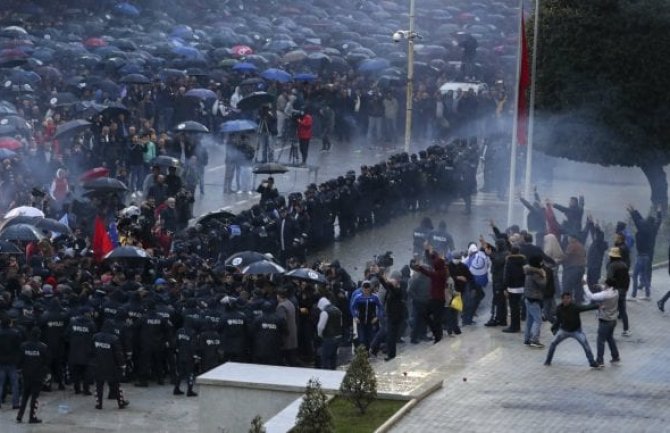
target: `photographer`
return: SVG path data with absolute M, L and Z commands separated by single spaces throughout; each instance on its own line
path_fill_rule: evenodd
M 273 177 L 269 177 L 263 180 L 259 186 L 256 191 L 261 194 L 260 200 L 259 204 L 263 207 L 265 204 L 270 203 L 277 199 L 279 195 L 278 191 L 274 183 Z

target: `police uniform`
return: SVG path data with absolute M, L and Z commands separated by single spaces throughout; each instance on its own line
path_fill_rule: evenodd
M 177 364 L 177 376 L 173 393 L 175 395 L 183 395 L 183 391 L 181 391 L 180 386 L 182 381 L 187 382 L 187 395 L 190 397 L 198 395 L 193 390 L 195 378 L 194 376 L 196 351 L 198 346 L 198 338 L 196 333 L 190 320 L 187 320 L 182 328 L 177 331 L 176 336 Z
M 102 409 L 102 399 L 105 381 L 108 383 L 110 394 L 116 398 L 119 409 L 125 408 L 129 403 L 123 398 L 123 393 L 120 387 L 120 381 L 123 375 L 126 365 L 121 343 L 119 338 L 114 333 L 114 324 L 110 321 L 103 323 L 103 330 L 93 336 L 92 341 L 95 370 L 96 396 L 96 409 Z
M 29 399 L 30 400 L 29 423 L 41 423 L 42 421 L 36 417 L 38 399 L 44 380 L 47 376 L 50 363 L 49 355 L 47 345 L 39 341 L 40 333 L 38 328 L 34 328 L 31 332 L 30 340 L 21 344 L 20 351 L 20 356 L 18 368 L 23 372 L 23 391 L 19 410 L 17 416 L 17 422 L 21 422 Z

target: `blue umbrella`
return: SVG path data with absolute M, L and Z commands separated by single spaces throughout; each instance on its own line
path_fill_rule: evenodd
M 237 63 L 231 68 L 235 71 L 242 72 L 252 72 L 257 70 L 256 66 L 250 63 L 246 62 L 241 62 L 243 63 Z
M 188 59 L 197 59 L 202 58 L 202 54 L 196 48 L 185 46 L 177 46 L 172 49 L 173 53 Z
M 212 99 L 216 99 L 217 97 L 216 93 L 211 90 L 204 88 L 195 88 L 186 92 L 184 96 L 199 98 L 197 99 L 205 100 Z
M 232 120 L 224 122 L 219 126 L 219 130 L 224 133 L 230 133 L 246 131 L 251 131 L 256 130 L 259 126 L 254 122 L 249 120 L 243 119 L 238 120 Z
M 140 15 L 140 10 L 135 6 L 127 2 L 123 2 L 118 4 L 114 6 L 114 10 L 118 13 L 127 16 L 136 17 Z
M 367 73 L 371 72 L 375 72 L 383 70 L 391 66 L 389 61 L 385 59 L 381 58 L 377 58 L 373 59 L 368 59 L 364 60 L 359 64 L 358 71 L 361 72 Z
M 2 148 L 0 148 L 0 160 L 2 160 L 16 156 L 16 154 L 15 152 L 8 149 Z
M 290 82 L 292 78 L 290 74 L 283 70 L 274 68 L 270 68 L 262 72 L 260 75 L 263 78 L 272 81 L 276 81 L 282 83 L 286 83 Z
M 310 73 L 298 73 L 293 76 L 294 81 L 311 82 L 317 79 L 317 75 Z

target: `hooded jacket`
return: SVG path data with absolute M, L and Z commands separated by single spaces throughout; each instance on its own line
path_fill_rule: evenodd
M 543 268 L 538 268 L 527 265 L 523 267 L 525 275 L 524 295 L 527 300 L 536 300 L 541 301 L 544 297 L 543 291 L 546 285 L 546 273 Z

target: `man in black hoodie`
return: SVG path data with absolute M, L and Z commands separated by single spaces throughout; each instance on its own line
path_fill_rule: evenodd
M 564 292 L 561 296 L 561 304 L 557 307 L 556 316 L 556 320 L 551 329 L 555 336 L 549 347 L 546 360 L 544 364 L 550 366 L 556 347 L 564 340 L 568 338 L 574 338 L 581 344 L 584 350 L 590 366 L 594 368 L 598 368 L 599 364 L 596 363 L 592 352 L 586 337 L 581 328 L 580 312 L 591 310 L 599 308 L 595 305 L 584 306 L 575 304 L 572 300 L 572 296 L 570 292 Z

